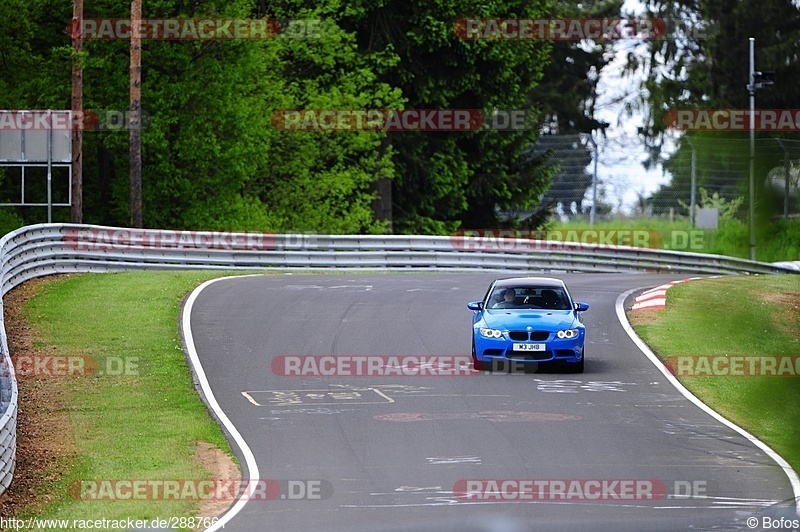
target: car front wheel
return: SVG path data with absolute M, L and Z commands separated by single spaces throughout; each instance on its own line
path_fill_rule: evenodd
M 477 371 L 484 371 L 486 368 L 485 363 L 477 359 L 475 342 L 473 338 L 472 345 L 472 350 L 473 368 Z
M 582 355 L 580 361 L 576 363 L 567 363 L 566 366 L 568 372 L 573 373 L 584 373 L 585 359 L 584 353 L 585 349 L 584 347 L 582 350 Z

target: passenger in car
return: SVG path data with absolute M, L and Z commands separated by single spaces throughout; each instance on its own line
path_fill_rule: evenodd
M 542 296 L 544 304 L 542 307 L 552 309 L 558 309 L 560 306 L 560 299 L 554 290 L 546 289 L 542 291 Z

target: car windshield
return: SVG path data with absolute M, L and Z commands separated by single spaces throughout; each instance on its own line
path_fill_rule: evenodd
M 559 287 L 520 286 L 518 287 L 496 287 L 489 296 L 487 308 L 492 309 L 536 309 L 559 310 L 570 310 L 569 298 L 563 289 Z

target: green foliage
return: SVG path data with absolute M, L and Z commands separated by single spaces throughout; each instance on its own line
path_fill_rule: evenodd
M 650 41 L 649 56 L 643 61 L 631 53 L 629 69 L 643 68 L 646 75 L 641 97 L 634 107 L 648 115 L 643 132 L 658 156 L 663 135 L 668 126 L 663 119 L 670 109 L 705 108 L 743 108 L 747 103 L 745 87 L 748 81 L 749 37 L 755 37 L 757 69 L 775 71 L 778 82 L 773 86 L 758 92 L 758 107 L 763 108 L 795 108 L 800 102 L 800 87 L 794 81 L 800 74 L 800 63 L 796 50 L 800 30 L 797 21 L 800 16 L 800 6 L 790 0 L 747 1 L 731 0 L 705 0 L 697 3 L 693 0 L 659 1 L 649 3 L 650 15 L 669 21 L 671 28 L 683 24 L 688 30 L 682 37 Z
M 761 261 L 775 262 L 780 261 L 800 261 L 800 219 L 782 219 L 773 220 L 766 226 L 757 228 L 757 259 Z
M 595 84 L 588 72 L 604 62 L 600 47 L 584 53 L 576 45 L 561 50 L 560 61 L 577 56 L 568 81 L 577 92 L 567 100 L 563 83 L 536 94 L 553 49 L 543 41 L 463 41 L 454 33 L 453 20 L 470 17 L 531 18 L 578 13 L 566 3 L 555 7 L 550 0 L 475 1 L 471 0 L 400 1 L 280 0 L 268 3 L 248 0 L 153 0 L 144 2 L 144 18 L 198 17 L 315 19 L 322 22 L 320 38 L 217 41 L 144 41 L 142 48 L 142 106 L 147 118 L 142 134 L 144 221 L 150 227 L 201 229 L 205 228 L 358 233 L 404 232 L 447 233 L 460 227 L 499 226 L 498 212 L 534 210 L 549 187 L 554 172 L 544 155 L 530 153 L 540 131 L 448 133 L 323 132 L 280 131 L 270 123 L 274 112 L 291 109 L 521 109 L 536 117 L 559 108 L 564 117 L 590 116 Z M 73 53 L 67 28 L 73 12 L 70 0 L 5 0 L 0 7 L 0 109 L 69 109 L 71 68 L 76 61 L 84 65 L 84 109 L 126 110 L 129 105 L 129 42 L 88 39 L 80 56 Z M 86 131 L 84 135 L 84 222 L 116 225 L 129 224 L 127 131 Z M 85 4 L 85 18 L 128 18 L 130 5 L 128 0 L 99 0 Z M 378 219 L 375 213 L 377 194 L 391 188 L 393 220 Z M 619 9 L 614 2 L 592 4 L 591 13 L 599 15 Z M 585 91 L 580 80 L 591 81 Z
M 688 218 L 678 217 L 674 222 L 661 218 L 645 217 L 647 218 L 623 218 L 610 221 L 601 221 L 592 227 L 586 221 L 573 221 L 565 223 L 555 223 L 550 228 L 554 230 L 569 231 L 593 230 L 610 232 L 615 231 L 647 231 L 649 235 L 648 240 L 653 247 L 673 250 L 716 254 L 744 258 L 749 258 L 749 224 L 734 218 L 722 218 L 718 231 L 693 229 Z M 800 260 L 800 220 L 795 219 L 787 220 L 772 220 L 765 224 L 756 226 L 756 250 L 757 260 L 764 262 L 795 261 Z
M 22 217 L 15 212 L 12 207 L 0 207 L 0 236 L 6 235 L 8 233 L 26 225 Z
M 550 53 L 550 44 L 539 41 L 480 40 L 463 41 L 453 31 L 453 22 L 459 18 L 508 17 L 536 18 L 546 16 L 552 7 L 546 0 L 532 2 L 520 0 L 505 1 L 441 0 L 411 3 L 401 0 L 359 1 L 342 22 L 344 27 L 356 29 L 360 51 L 367 55 L 395 53 L 399 59 L 398 65 L 381 73 L 381 79 L 403 91 L 407 108 L 430 109 L 520 109 L 533 113 L 539 110 L 528 101 L 528 94 L 539 83 Z M 497 209 L 508 210 L 510 206 L 523 210 L 535 206 L 548 187 L 551 173 L 545 166 L 543 158 L 531 156 L 528 150 L 540 133 L 536 128 L 527 131 L 456 133 L 396 133 L 391 136 L 396 172 L 392 192 L 395 231 L 411 233 L 444 233 L 459 227 L 498 227 Z
M 732 219 L 737 213 L 740 207 L 744 201 L 744 197 L 738 197 L 731 200 L 721 197 L 717 191 L 710 195 L 704 187 L 699 187 L 698 191 L 700 195 L 699 202 L 696 206 L 697 209 L 702 208 L 714 208 L 718 209 L 718 213 L 719 219 Z M 678 203 L 688 212 L 692 209 L 689 205 L 678 198 Z
M 541 108 L 546 118 L 544 122 L 546 130 L 552 134 L 589 133 L 593 131 L 602 131 L 609 125 L 594 119 L 594 115 L 597 96 L 597 87 L 600 80 L 599 72 L 615 58 L 612 49 L 613 41 L 575 42 L 562 40 L 553 43 L 551 59 L 545 67 L 541 82 L 530 91 L 529 98 L 533 106 Z M 619 0 L 592 0 L 578 4 L 557 0 L 554 3 L 552 16 L 575 18 L 585 17 L 612 18 L 620 16 L 623 2 Z
M 755 65 L 758 70 L 775 72 L 777 84 L 757 92 L 757 107 L 763 109 L 792 109 L 800 106 L 800 86 L 795 81 L 800 75 L 800 57 L 797 52 L 797 44 L 800 40 L 800 4 L 787 0 L 748 1 L 730 0 L 684 0 L 672 1 L 658 0 L 648 4 L 649 16 L 668 21 L 667 27 L 686 27 L 684 34 L 648 42 L 649 53 L 644 58 L 630 53 L 628 69 L 643 72 L 644 78 L 639 96 L 627 108 L 633 114 L 645 114 L 645 120 L 640 132 L 649 150 L 645 167 L 653 167 L 664 159 L 662 151 L 669 124 L 665 119 L 669 111 L 681 109 L 748 109 L 746 85 L 748 81 L 749 37 L 755 38 Z M 677 189 L 685 189 L 689 176 L 688 167 L 692 149 L 688 139 L 710 140 L 707 148 L 698 149 L 698 159 L 714 169 L 715 176 L 698 175 L 698 182 L 726 196 L 740 195 L 747 179 L 746 154 L 741 147 L 732 150 L 723 143 L 727 140 L 747 141 L 747 133 L 707 132 L 682 135 L 678 148 L 668 159 L 663 166 L 674 175 L 673 183 L 653 196 L 657 212 L 666 209 L 665 201 Z M 767 170 L 783 159 L 783 154 L 762 154 L 758 148 L 757 182 L 762 182 Z M 756 132 L 758 139 L 776 134 Z M 796 133 L 782 133 L 783 137 L 796 137 Z

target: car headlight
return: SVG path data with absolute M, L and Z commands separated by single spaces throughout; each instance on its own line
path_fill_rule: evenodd
M 556 336 L 561 339 L 571 339 L 577 337 L 579 333 L 579 329 L 569 329 L 567 330 L 561 330 L 557 332 Z
M 488 328 L 480 328 L 479 330 L 481 335 L 488 338 L 501 338 L 503 333 L 499 330 Z

